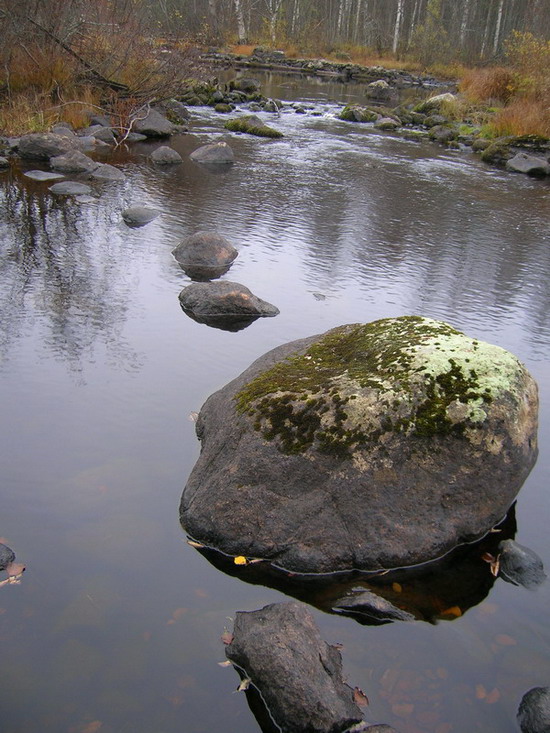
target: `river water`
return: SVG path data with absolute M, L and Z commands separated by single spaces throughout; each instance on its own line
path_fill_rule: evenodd
M 220 636 L 238 610 L 252 610 L 289 597 L 282 590 L 222 572 L 188 544 L 177 515 L 181 491 L 200 450 L 191 416 L 209 396 L 271 347 L 341 325 L 409 313 L 434 317 L 514 352 L 538 380 L 541 400 L 540 457 L 516 501 L 517 540 L 535 550 L 550 567 L 549 513 L 550 305 L 549 184 L 487 167 L 471 154 L 385 134 L 335 119 L 338 101 L 360 99 L 360 88 L 285 77 L 269 78 L 266 93 L 315 107 L 300 115 L 290 108 L 268 121 L 286 134 L 280 141 L 223 133 L 224 118 L 211 110 L 195 109 L 190 133 L 171 140 L 185 164 L 166 170 L 155 168 L 145 158 L 157 144 L 139 144 L 114 159 L 127 175 L 124 182 L 94 185 L 94 198 L 86 203 L 52 197 L 46 184 L 29 182 L 16 167 L 0 177 L 0 367 L 1 439 L 0 534 L 28 567 L 19 584 L 0 587 L 0 726 L 3 733 L 204 733 L 216 730 L 249 733 L 259 730 L 233 670 L 217 666 L 225 657 Z M 532 592 L 489 577 L 481 597 L 458 599 L 436 619 L 374 627 L 312 608 L 324 640 L 341 643 L 346 678 L 368 695 L 367 720 L 392 724 L 402 733 L 514 732 L 517 704 L 527 688 L 550 683 L 549 583 Z M 226 278 L 242 283 L 282 312 L 235 333 L 200 325 L 181 312 L 177 294 L 189 281 L 170 253 L 182 238 L 202 229 L 220 231 L 240 252 Z M 201 169 L 186 157 L 197 145 L 221 139 L 231 141 L 238 163 L 218 176 Z M 130 229 L 121 221 L 120 210 L 136 203 L 159 208 L 160 217 L 142 229 Z

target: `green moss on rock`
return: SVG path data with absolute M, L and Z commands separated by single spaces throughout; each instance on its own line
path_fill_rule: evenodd
M 451 435 L 467 439 L 470 432 L 486 421 L 488 408 L 496 397 L 506 391 L 512 393 L 521 365 L 513 355 L 498 347 L 471 339 L 447 324 L 422 317 L 411 316 L 341 327 L 328 332 L 301 354 L 289 357 L 252 379 L 235 397 L 238 412 L 248 415 L 265 440 L 274 441 L 282 452 L 289 454 L 303 453 L 308 448 L 349 458 L 354 450 L 377 441 L 382 443 L 391 433 L 404 433 L 422 438 Z
M 246 116 L 233 119 L 225 123 L 225 128 L 234 132 L 241 132 L 263 137 L 274 138 L 279 138 L 283 137 L 283 133 L 264 124 L 260 119 L 253 115 L 251 116 Z

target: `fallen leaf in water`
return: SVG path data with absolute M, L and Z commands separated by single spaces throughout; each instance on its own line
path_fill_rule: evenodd
M 9 577 L 16 577 L 22 575 L 26 568 L 24 564 L 12 562 L 13 563 L 8 564 L 5 569 Z
M 192 547 L 200 549 L 205 547 L 204 545 L 198 542 L 191 540 L 187 540 L 187 544 L 191 546 Z
M 414 709 L 414 705 L 409 703 L 402 703 L 400 704 L 396 704 L 392 705 L 392 711 L 396 716 L 401 717 L 409 717 L 413 713 Z
M 250 678 L 246 678 L 241 681 L 241 682 L 237 689 L 237 692 L 244 691 L 246 691 L 249 687 L 251 683 L 251 679 Z
M 202 598 L 208 598 L 209 594 L 207 590 L 204 589 L 199 587 L 199 588 L 194 589 L 194 592 L 197 597 Z
M 481 557 L 481 559 L 488 563 L 489 563 L 491 572 L 493 576 L 497 577 L 499 572 L 500 562 L 500 556 L 494 556 L 486 551 Z
M 517 641 L 512 637 L 508 635 L 504 634 L 499 634 L 495 636 L 495 640 L 499 645 L 506 646 L 513 646 L 517 644 Z
M 228 645 L 232 643 L 234 637 L 232 633 L 226 630 L 221 636 L 221 641 L 226 645 Z
M 218 666 L 223 667 L 228 667 L 232 665 L 232 663 L 228 660 L 222 662 L 218 662 Z
M 196 422 L 199 416 L 198 412 L 194 411 L 191 411 L 188 417 L 189 421 Z
M 237 565 L 246 565 L 248 561 L 247 561 L 246 557 L 242 556 L 235 556 L 233 562 Z
M 360 688 L 356 686 L 353 691 L 353 698 L 355 703 L 360 707 L 364 707 L 369 705 L 369 701 L 367 697 L 364 693 Z
M 442 611 L 441 615 L 446 616 L 452 616 L 457 618 L 461 616 L 462 616 L 462 612 L 459 606 L 453 606 Z
M 488 693 L 485 699 L 485 703 L 489 704 L 493 704 L 497 702 L 500 698 L 501 696 L 499 690 L 495 688 L 489 693 Z
M 402 587 L 399 583 L 395 582 L 392 585 L 392 589 L 397 593 L 401 593 L 402 591 Z
M 86 725 L 80 729 L 80 733 L 97 733 L 101 729 L 102 725 L 101 721 L 96 720 L 96 721 L 91 722 Z
M 173 707 L 179 707 L 183 704 L 184 700 L 184 699 L 182 695 L 177 695 L 177 694 L 170 697 L 165 695 L 165 699 L 172 704 Z
M 482 684 L 477 684 L 475 690 L 475 694 L 477 699 L 481 700 L 486 698 L 487 696 L 487 692 L 485 688 Z
M 186 613 L 188 609 L 184 607 L 179 607 L 173 611 L 171 618 L 166 622 L 167 625 L 171 625 L 175 623 L 178 620 Z

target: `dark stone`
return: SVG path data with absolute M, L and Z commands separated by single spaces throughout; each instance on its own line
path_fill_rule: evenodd
M 50 164 L 53 169 L 64 173 L 70 173 L 91 172 L 97 168 L 99 164 L 78 150 L 75 150 L 53 158 L 50 160 Z
M 250 290 L 244 286 L 234 282 L 224 281 L 216 283 L 193 283 L 182 290 L 179 295 L 180 304 L 185 313 L 198 322 L 225 330 L 237 331 L 247 326 L 259 317 L 274 317 L 280 312 L 276 307 L 252 294 Z
M 8 159 L 2 156 L 0 156 L 0 170 L 4 170 L 9 168 L 10 164 Z
M 503 540 L 499 545 L 499 575 L 502 579 L 515 585 L 520 585 L 527 588 L 534 588 L 541 584 L 546 578 L 542 561 L 535 552 L 511 539 Z
M 375 128 L 380 130 L 391 131 L 398 129 L 400 127 L 400 123 L 394 119 L 387 117 L 383 117 L 375 122 L 374 125 Z
M 521 152 L 520 152 L 506 162 L 506 168 L 511 171 L 523 173 L 535 177 L 544 177 L 550 174 L 550 164 L 543 158 Z
M 179 153 L 175 150 L 167 146 L 161 146 L 153 151 L 149 157 L 151 161 L 158 165 L 168 165 L 181 164 L 183 160 Z
M 442 125 L 438 125 L 431 128 L 429 134 L 430 139 L 442 144 L 448 143 L 456 139 L 457 135 L 457 131 L 453 128 L 448 126 Z
M 447 124 L 449 121 L 445 116 L 438 114 L 427 116 L 424 118 L 423 125 L 428 128 L 434 127 Z
M 38 170 L 32 170 L 24 173 L 23 175 L 28 178 L 32 180 L 40 181 L 46 181 L 61 180 L 66 176 L 60 173 L 55 173 Z
M 219 103 L 215 105 L 214 110 L 219 113 L 223 114 L 227 114 L 232 112 L 234 108 L 231 104 L 221 103 Z
M 153 209 L 141 206 L 131 207 L 122 211 L 122 217 L 127 226 L 136 228 L 144 226 L 159 216 L 159 212 Z
M 54 133 L 33 133 L 20 137 L 18 144 L 18 153 L 21 158 L 32 158 L 44 160 L 48 160 L 53 157 L 62 155 L 76 148 L 76 141 L 63 135 L 59 135 Z
M 550 733 L 550 687 L 535 687 L 524 694 L 518 709 L 517 717 L 522 733 Z
M 123 172 L 119 169 L 109 164 L 99 164 L 90 174 L 91 178 L 99 180 L 104 180 L 115 181 L 124 180 L 125 177 Z
M 245 78 L 238 78 L 229 82 L 229 86 L 230 90 L 233 90 L 246 93 L 247 94 L 257 93 L 261 88 L 261 83 L 255 79 Z
M 84 184 L 71 181 L 67 181 L 54 184 L 49 189 L 51 193 L 58 195 L 86 195 L 91 193 L 91 188 Z
M 15 553 L 9 547 L 2 543 L 0 543 L 0 570 L 4 570 L 8 566 L 15 560 Z
M 164 101 L 158 105 L 158 109 L 167 117 L 169 121 L 175 124 L 186 124 L 191 117 L 191 114 L 183 103 L 175 99 L 170 99 Z
M 269 713 L 279 728 L 287 733 L 340 733 L 363 720 L 363 715 L 353 699 L 353 689 L 343 682 L 341 655 L 337 648 L 322 640 L 311 613 L 301 604 L 291 602 L 274 604 L 253 612 L 238 612 L 234 623 L 233 640 L 226 648 L 226 656 L 259 693 Z
M 413 621 L 415 617 L 411 614 L 397 607 L 387 600 L 380 596 L 370 591 L 365 590 L 340 599 L 333 605 L 333 610 L 342 614 L 351 616 L 355 618 L 364 616 L 367 622 L 374 625 L 388 623 L 395 621 Z
M 196 427 L 202 451 L 184 490 L 180 509 L 182 524 L 194 539 L 229 554 L 264 558 L 292 572 L 323 573 L 352 569 L 375 570 L 408 566 L 433 560 L 459 545 L 482 537 L 505 515 L 537 457 L 537 385 L 519 360 L 504 349 L 470 338 L 444 323 L 413 316 L 342 326 L 323 334 L 279 346 L 256 361 L 241 375 L 210 397 L 202 407 Z
M 168 137 L 174 133 L 174 125 L 162 114 L 158 110 L 150 109 L 146 114 L 142 111 L 133 118 L 132 130 L 150 137 Z
M 240 132 L 262 137 L 277 138 L 283 137 L 283 133 L 265 124 L 260 118 L 255 115 L 246 115 L 230 120 L 225 124 L 225 128 L 234 132 Z
M 131 132 L 124 136 L 124 142 L 131 143 L 139 142 L 143 141 L 147 139 L 147 136 L 140 133 L 135 132 Z
M 206 144 L 198 148 L 190 154 L 190 159 L 197 163 L 214 164 L 218 164 L 225 165 L 234 163 L 234 153 L 230 146 L 225 142 Z
M 381 79 L 368 84 L 365 91 L 366 95 L 369 99 L 375 99 L 383 101 L 387 101 L 390 100 L 394 93 L 393 89 L 386 81 Z
M 238 252 L 229 241 L 219 234 L 208 232 L 199 232 L 182 241 L 172 252 L 175 258 L 189 277 L 194 280 L 205 281 L 217 278 L 229 270 L 231 264 L 237 256 Z

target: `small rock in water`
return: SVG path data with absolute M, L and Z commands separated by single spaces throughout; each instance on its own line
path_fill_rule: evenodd
M 216 164 L 230 164 L 234 163 L 234 153 L 230 146 L 224 142 L 219 142 L 217 143 L 208 144 L 198 148 L 190 154 L 190 158 L 195 162 L 199 163 Z
M 180 164 L 184 161 L 177 151 L 167 146 L 161 146 L 153 151 L 153 152 L 150 156 L 150 160 L 158 165 L 167 165 Z
M 24 176 L 33 180 L 40 181 L 46 181 L 59 180 L 65 177 L 62 173 L 54 173 L 45 171 L 37 170 L 32 170 L 24 173 Z
M 91 172 L 90 177 L 94 179 L 103 180 L 113 180 L 111 181 L 123 180 L 125 176 L 123 172 L 117 168 L 109 164 L 100 164 L 96 169 Z
M 517 717 L 522 733 L 548 733 L 550 730 L 550 688 L 546 687 L 535 687 L 530 690 L 523 696 L 518 710 Z
M 54 184 L 49 189 L 53 194 L 60 195 L 70 195 L 74 196 L 81 195 L 86 195 L 91 193 L 91 188 L 84 184 L 72 181 L 67 181 Z
M 11 548 L 4 544 L 0 542 L 0 570 L 6 569 L 15 559 L 15 554 Z
M 526 547 L 521 545 L 513 540 L 510 539 L 502 541 L 499 545 L 499 575 L 502 579 L 515 585 L 520 585 L 526 588 L 533 588 L 541 584 L 546 578 L 542 561 L 538 555 L 533 551 Z
M 134 206 L 136 207 L 131 207 L 122 211 L 122 217 L 124 221 L 128 226 L 137 228 L 147 224 L 159 216 L 159 212 L 157 210 L 142 206 Z

